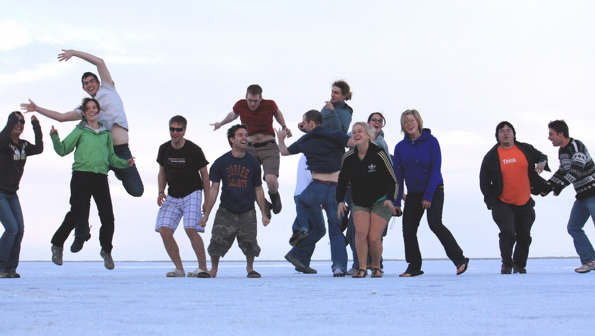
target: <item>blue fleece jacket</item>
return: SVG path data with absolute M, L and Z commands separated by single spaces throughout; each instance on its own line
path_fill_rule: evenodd
M 419 193 L 423 194 L 423 200 L 431 202 L 434 194 L 439 185 L 443 185 L 443 179 L 441 173 L 441 151 L 438 141 L 431 133 L 430 129 L 423 129 L 422 134 L 419 138 L 413 141 L 406 136 L 395 147 L 393 162 L 393 167 L 399 186 L 399 191 L 394 205 L 400 207 L 404 191 L 403 186 L 403 179 L 407 187 L 408 193 Z

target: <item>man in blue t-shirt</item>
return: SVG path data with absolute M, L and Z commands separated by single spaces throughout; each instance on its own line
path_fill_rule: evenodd
M 322 206 L 327 214 L 329 235 L 331 246 L 332 272 L 335 277 L 341 277 L 345 275 L 347 264 L 347 256 L 344 236 L 341 231 L 340 222 L 337 216 L 337 203 L 335 199 L 336 188 L 343 155 L 347 146 L 353 146 L 353 140 L 342 131 L 331 131 L 322 126 L 323 116 L 318 110 L 310 110 L 303 115 L 303 121 L 304 129 L 307 133 L 287 148 L 284 142 L 286 135 L 284 130 L 278 130 L 279 148 L 283 156 L 302 153 L 306 156 L 306 163 L 312 174 L 312 181 L 302 193 L 296 203 L 296 209 L 299 228 L 292 238 L 295 248 L 285 257 L 298 269 L 304 269 L 304 264 L 314 250 L 313 246 L 323 237 L 319 235 L 309 236 L 308 219 L 309 209 Z M 312 226 L 324 227 L 324 223 L 319 220 L 314 221 L 311 217 Z
M 219 208 L 216 213 L 208 252 L 211 257 L 211 269 L 209 273 L 211 277 L 216 277 L 218 269 L 219 259 L 225 255 L 237 237 L 239 247 L 246 256 L 248 278 L 261 278 L 260 274 L 253 269 L 254 258 L 260 254 L 260 248 L 257 242 L 257 223 L 254 202 L 256 201 L 260 209 L 264 227 L 268 225 L 270 221 L 266 214 L 264 193 L 262 187 L 260 162 L 246 151 L 248 140 L 248 131 L 245 125 L 237 124 L 228 130 L 227 137 L 232 150 L 218 158 L 210 168 L 210 179 L 212 183 L 205 204 L 204 215 L 200 222 L 200 226 L 205 226 L 218 195 L 221 181 L 223 185 Z

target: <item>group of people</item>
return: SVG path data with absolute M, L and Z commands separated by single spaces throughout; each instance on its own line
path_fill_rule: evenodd
M 246 273 L 249 278 L 262 277 L 254 268 L 254 260 L 260 253 L 257 237 L 256 202 L 265 227 L 282 208 L 278 182 L 281 156 L 300 154 L 294 197 L 296 216 L 289 241 L 291 248 L 284 257 L 299 273 L 317 274 L 310 265 L 316 244 L 329 230 L 332 276 L 358 278 L 383 276 L 382 245 L 388 222 L 394 216 L 403 216 L 403 235 L 407 268 L 399 277 L 414 277 L 423 274 L 417 231 L 424 212 L 431 229 L 439 239 L 458 276 L 468 269 L 469 260 L 442 220 L 445 193 L 441 167 L 440 143 L 425 126 L 418 110 L 406 110 L 400 115 L 401 131 L 404 136 L 391 153 L 384 139 L 385 117 L 379 112 L 370 113 L 367 122 L 352 122 L 353 110 L 347 103 L 352 97 L 349 85 L 343 80 L 332 83 L 331 97 L 320 110 L 306 111 L 297 127 L 304 134 L 288 146 L 285 141 L 293 135 L 274 100 L 264 99 L 260 85 L 249 85 L 244 99 L 240 99 L 222 121 L 210 125 L 216 130 L 240 117 L 241 123 L 228 128 L 227 137 L 231 150 L 215 160 L 211 167 L 201 148 L 186 138 L 187 120 L 178 114 L 169 120 L 170 139 L 160 146 L 157 156 L 159 167 L 157 204 L 159 208 L 155 227 L 175 268 L 166 273 L 166 277 L 186 277 L 211 278 L 217 276 L 220 258 L 225 256 L 235 240 L 246 257 Z M 50 133 L 54 149 L 60 157 L 75 151 L 71 184 L 71 208 L 51 240 L 52 262 L 62 266 L 64 243 L 74 229 L 74 240 L 70 248 L 73 253 L 80 251 L 91 236 L 88 222 L 91 197 L 95 200 L 101 222 L 99 238 L 104 265 L 108 270 L 115 267 L 111 254 L 114 231 L 114 218 L 107 176 L 111 169 L 131 196 L 142 197 L 144 187 L 128 145 L 128 125 L 123 104 L 107 66 L 101 58 L 77 50 L 64 50 L 58 56 L 59 61 L 80 58 L 96 66 L 99 76 L 89 72 L 82 74 L 82 88 L 89 94 L 75 110 L 62 113 L 39 106 L 32 101 L 20 105 L 24 112 L 37 112 L 56 121 L 81 121 L 62 142 L 53 126 Z M 535 218 L 533 195 L 559 194 L 564 187 L 573 184 L 578 194 L 567 226 L 582 264 L 575 272 L 585 273 L 595 269 L 595 251 L 582 228 L 590 217 L 595 219 L 595 165 L 583 142 L 570 138 L 567 124 L 560 119 L 549 123 L 549 140 L 559 148 L 560 168 L 547 182 L 538 174 L 549 169 L 547 157 L 531 145 L 516 140 L 516 132 L 511 122 L 503 121 L 496 126 L 496 145 L 485 155 L 480 172 L 480 186 L 487 206 L 500 230 L 501 274 L 525 273 L 531 239 L 530 230 Z M 8 122 L 0 134 L 0 219 L 5 229 L 0 241 L 0 278 L 19 278 L 17 270 L 24 225 L 17 192 L 27 156 L 42 153 L 43 145 L 40 123 L 35 116 L 31 116 L 36 144 L 20 139 L 25 122 L 22 112 L 9 113 Z M 181 219 L 199 264 L 195 270 L 186 273 L 174 235 Z M 220 203 L 214 218 L 209 245 L 206 249 L 200 234 L 204 231 L 221 189 Z M 349 269 L 346 244 L 351 246 L 354 262 Z M 266 182 L 270 201 L 266 199 L 262 181 Z M 206 251 L 211 258 L 211 270 L 207 266 Z M 274 129 L 273 118 L 281 127 Z M 322 209 L 326 214 L 326 228 Z

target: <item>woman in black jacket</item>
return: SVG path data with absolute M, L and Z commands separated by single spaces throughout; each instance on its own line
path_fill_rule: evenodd
M 36 117 L 32 116 L 31 120 L 35 134 L 35 145 L 20 138 L 26 121 L 20 112 L 16 111 L 10 113 L 6 126 L 0 133 L 0 220 L 5 229 L 0 241 L 0 278 L 21 278 L 16 271 L 18 266 L 21 244 L 24 232 L 24 225 L 22 212 L 17 192 L 27 156 L 39 154 L 43 151 L 43 145 L 40 124 Z
M 337 188 L 336 197 L 338 204 L 338 215 L 339 219 L 345 212 L 347 208 L 344 202 L 345 194 L 348 185 L 351 184 L 353 202 L 352 207 L 356 232 L 355 244 L 360 267 L 367 264 L 368 249 L 372 257 L 372 277 L 383 277 L 380 268 L 380 258 L 382 254 L 381 236 L 388 222 L 392 216 L 393 205 L 398 189 L 396 178 L 393 171 L 391 163 L 385 152 L 371 141 L 374 132 L 366 122 L 356 122 L 353 127 L 353 137 L 356 146 L 344 155 Z M 367 270 L 361 268 L 351 277 L 362 278 L 367 275 Z

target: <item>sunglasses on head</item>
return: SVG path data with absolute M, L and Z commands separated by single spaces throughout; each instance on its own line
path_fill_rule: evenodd
M 180 127 L 175 128 L 177 127 L 171 127 L 169 128 L 170 132 L 179 132 L 179 133 L 183 131 L 185 129 Z

